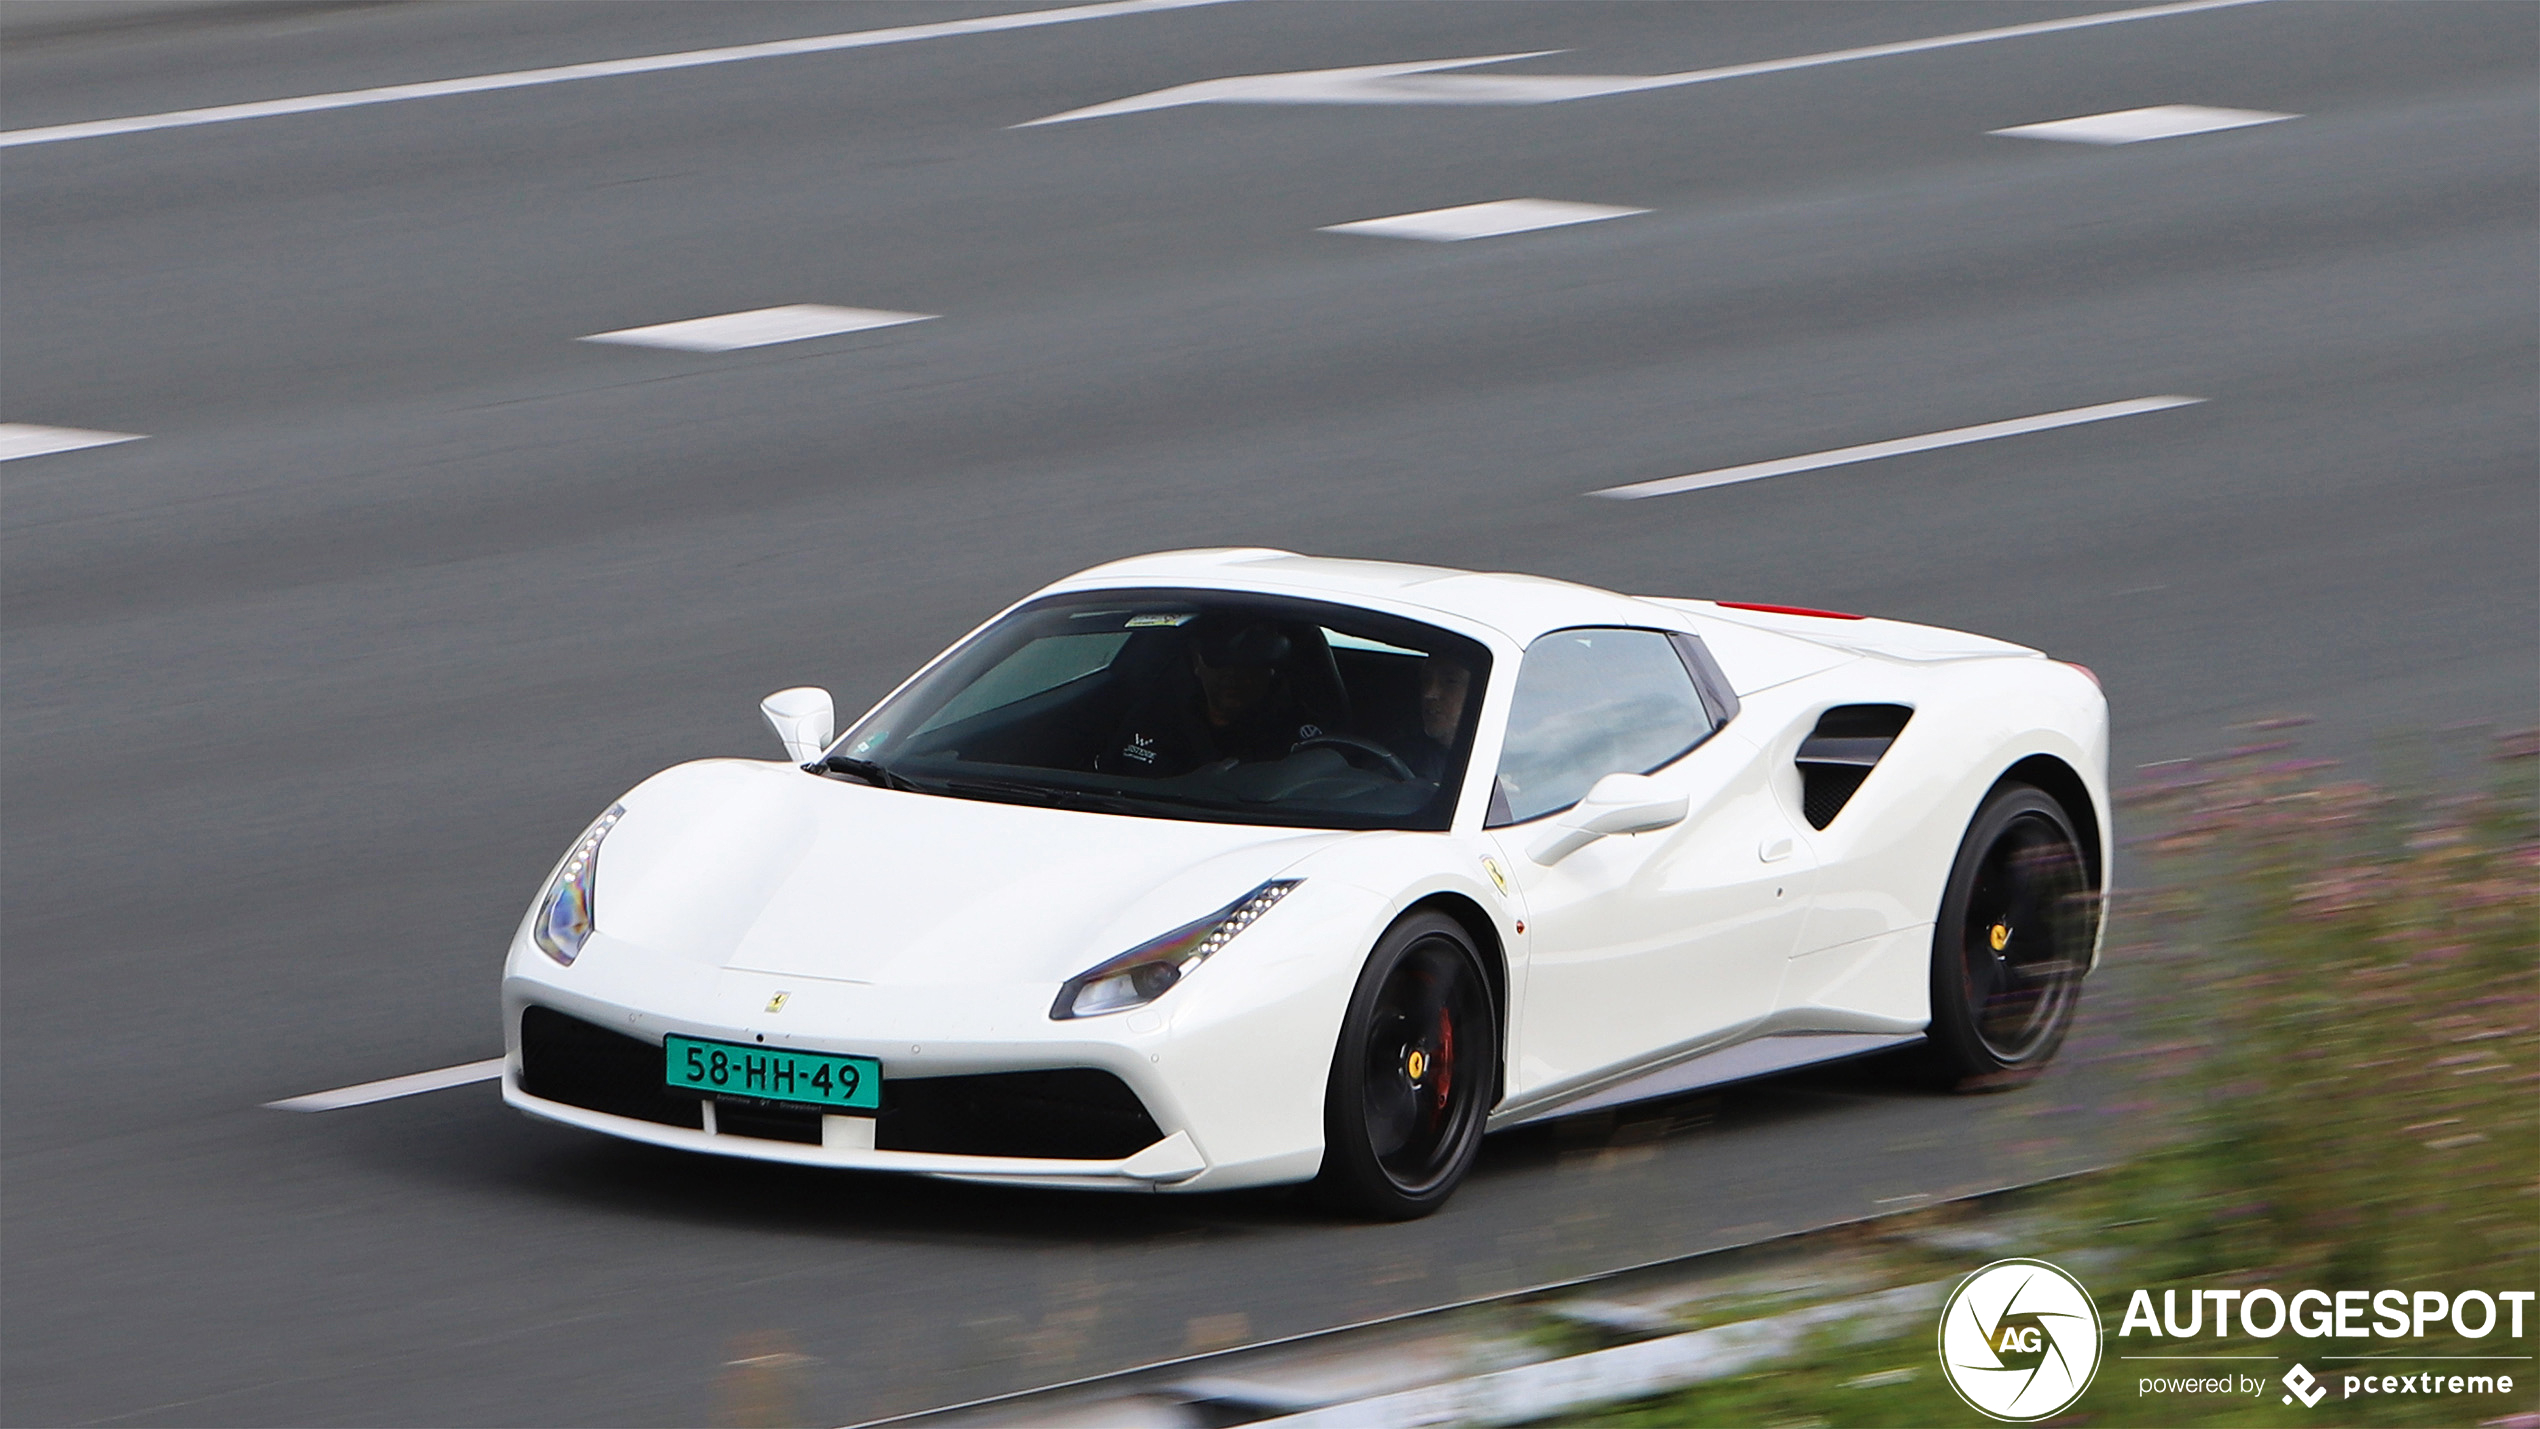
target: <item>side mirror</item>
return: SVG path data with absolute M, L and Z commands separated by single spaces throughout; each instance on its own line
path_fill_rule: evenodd
M 1576 806 L 1544 833 L 1528 848 L 1528 856 L 1539 865 L 1551 866 L 1590 843 L 1607 835 L 1648 832 L 1673 826 L 1686 818 L 1690 804 L 1685 793 L 1670 791 L 1648 776 L 1619 773 L 1602 777 Z
M 834 705 L 829 691 L 816 687 L 797 687 L 777 692 L 765 698 L 760 705 L 763 715 L 795 764 L 806 764 L 818 758 L 834 736 Z

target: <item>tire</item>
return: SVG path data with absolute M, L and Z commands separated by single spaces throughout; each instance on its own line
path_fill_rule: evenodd
M 1380 1220 L 1407 1220 L 1431 1214 L 1447 1200 L 1468 1172 L 1479 1151 L 1497 1069 L 1500 1029 L 1483 964 L 1470 936 L 1455 919 L 1424 912 L 1399 921 L 1377 943 L 1356 983 L 1339 1036 L 1327 1083 L 1324 1162 L 1313 1189 L 1317 1199 L 1334 1210 Z
M 2009 782 L 1995 788 L 1973 818 L 1953 863 L 1935 927 L 1930 975 L 1931 1021 L 1922 1060 L 1929 1080 L 1954 1091 L 2005 1090 L 2032 1081 L 2054 1056 L 2071 1024 L 2096 934 L 2099 911 L 2085 859 L 2069 816 L 2058 802 L 2034 786 Z

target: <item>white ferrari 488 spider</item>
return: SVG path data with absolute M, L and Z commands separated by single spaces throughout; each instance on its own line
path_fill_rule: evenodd
M 567 851 L 514 936 L 503 981 L 508 1102 L 541 1118 L 664 1146 L 768 1160 L 1033 1185 L 1190 1191 L 1307 1180 L 1352 1212 L 1404 1218 L 1435 1209 L 1467 1173 L 1485 1131 L 1909 1044 L 1934 1079 L 1955 1087 L 2016 1084 L 2054 1055 L 2096 953 L 2108 846 L 2106 703 L 2088 670 L 1983 636 L 1828 612 L 1619 594 L 1547 579 L 1229 549 L 1153 555 L 1095 568 L 1036 592 L 953 645 L 835 739 L 827 692 L 794 688 L 763 703 L 787 757 L 677 765 L 624 794 Z

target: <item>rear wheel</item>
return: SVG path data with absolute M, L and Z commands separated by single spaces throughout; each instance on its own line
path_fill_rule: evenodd
M 2069 1029 L 2096 934 L 2098 908 L 2078 838 L 2062 805 L 2031 785 L 2007 784 L 1996 789 L 1972 820 L 1954 863 L 1935 928 L 1930 978 L 1932 1018 L 1924 1060 L 1935 1081 L 1960 1090 L 1983 1090 L 2014 1086 L 2033 1078 L 2052 1057 Z
M 1479 954 L 1462 925 L 1440 914 L 1418 914 L 1394 925 L 1371 953 L 1351 998 L 1327 1084 L 1324 1163 L 1315 1188 L 1320 1199 L 1338 1209 L 1386 1220 L 1425 1216 L 1443 1204 L 1469 1170 L 1480 1145 L 1497 1063 L 1498 1024 Z

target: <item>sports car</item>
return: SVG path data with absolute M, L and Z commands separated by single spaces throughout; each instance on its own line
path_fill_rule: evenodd
M 1220 548 L 1129 558 L 1057 581 L 978 626 L 838 735 L 826 691 L 790 688 L 762 703 L 784 757 L 682 763 L 624 793 L 570 846 L 517 928 L 503 976 L 507 1102 L 546 1120 L 692 1152 L 1023 1185 L 1186 1192 L 1300 1182 L 1352 1215 L 1416 1217 L 1452 1194 L 1489 1131 L 1890 1048 L 1948 1087 L 2014 1086 L 2056 1053 L 2098 949 L 2108 838 L 2106 701 L 2089 670 L 2001 640 L 1883 619 L 1732 601 L 1637 597 L 1536 577 Z

